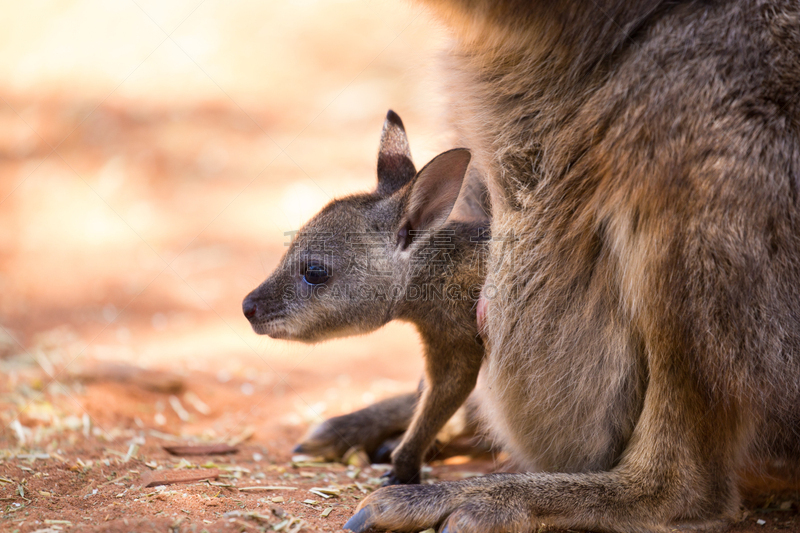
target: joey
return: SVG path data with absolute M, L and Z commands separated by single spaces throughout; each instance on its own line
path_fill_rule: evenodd
M 417 483 L 422 462 L 437 433 L 465 401 L 475 385 L 485 351 L 477 330 L 476 307 L 483 281 L 484 249 L 488 236 L 485 220 L 449 220 L 471 158 L 469 150 L 453 149 L 438 155 L 418 172 L 413 164 L 402 120 L 390 110 L 383 128 L 378 159 L 378 182 L 374 192 L 353 195 L 331 201 L 298 232 L 276 270 L 243 301 L 243 311 L 256 333 L 309 343 L 370 332 L 395 319 L 410 322 L 417 327 L 424 347 L 425 375 L 420 392 L 391 399 L 351 415 L 328 421 L 297 448 L 340 457 L 349 446 L 360 445 L 375 453 L 389 437 L 404 435 L 392 454 L 393 469 L 388 483 Z

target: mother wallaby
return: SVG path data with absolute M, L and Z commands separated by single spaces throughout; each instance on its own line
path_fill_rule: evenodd
M 739 504 L 737 473 L 748 463 L 777 458 L 795 460 L 800 456 L 800 208 L 800 4 L 795 0 L 668 1 L 650 0 L 427 0 L 455 32 L 457 43 L 451 67 L 455 123 L 488 182 L 493 208 L 492 234 L 514 236 L 513 247 L 492 243 L 487 284 L 516 287 L 509 298 L 487 300 L 486 418 L 507 450 L 537 473 L 495 475 L 436 485 L 387 487 L 369 495 L 346 527 L 356 532 L 374 527 L 409 532 L 436 526 L 447 532 L 528 532 L 542 524 L 607 531 L 664 531 L 669 524 L 689 522 L 702 526 L 732 518 Z

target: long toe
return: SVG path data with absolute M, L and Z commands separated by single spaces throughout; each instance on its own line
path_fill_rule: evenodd
M 370 520 L 373 514 L 371 508 L 365 507 L 359 511 L 344 524 L 343 528 L 351 531 L 354 533 L 359 533 L 366 531 L 370 528 Z

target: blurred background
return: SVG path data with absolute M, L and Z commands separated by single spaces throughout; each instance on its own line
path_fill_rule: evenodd
M 395 323 L 372 335 L 309 346 L 255 336 L 241 312 L 241 299 L 268 275 L 284 252 L 288 236 L 333 197 L 374 188 L 378 139 L 386 110 L 395 109 L 404 120 L 418 165 L 448 146 L 441 119 L 434 66 L 445 35 L 420 8 L 400 1 L 338 0 L 252 1 L 38 0 L 4 4 L 0 9 L 0 401 L 4 447 L 59 448 L 58 431 L 81 426 L 86 434 L 111 438 L 134 427 L 221 440 L 249 428 L 257 440 L 286 451 L 309 423 L 414 387 L 421 372 L 420 346 L 413 328 Z

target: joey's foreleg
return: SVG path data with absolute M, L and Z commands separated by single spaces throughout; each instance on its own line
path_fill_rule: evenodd
M 426 452 L 434 441 L 437 434 L 467 399 L 475 387 L 483 356 L 482 350 L 478 344 L 464 348 L 454 353 L 451 346 L 447 351 L 438 352 L 430 349 L 426 355 L 426 368 L 425 387 L 410 425 L 401 443 L 392 455 L 393 469 L 388 478 L 388 484 L 420 483 L 420 469 Z

